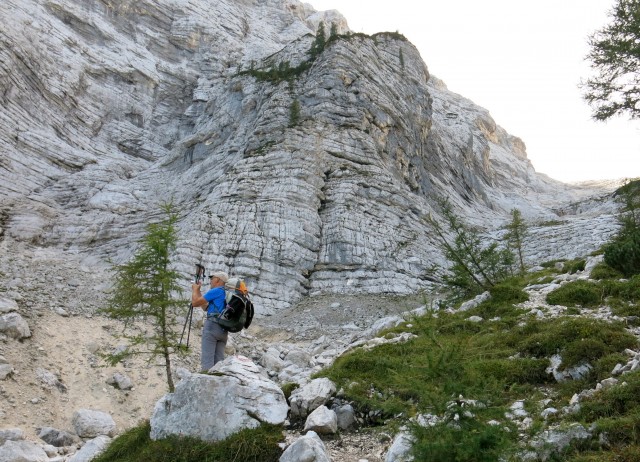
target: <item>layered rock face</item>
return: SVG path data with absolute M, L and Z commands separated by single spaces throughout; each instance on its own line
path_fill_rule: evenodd
M 175 261 L 186 277 L 195 263 L 245 276 L 261 315 L 286 307 L 306 295 L 327 292 L 351 293 L 412 292 L 430 285 L 432 264 L 443 262 L 427 222 L 435 199 L 446 196 L 461 214 L 480 226 L 495 227 L 517 206 L 528 219 L 553 220 L 563 204 L 597 192 L 569 187 L 537 174 L 526 157 L 524 143 L 498 127 L 486 110 L 447 90 L 443 83 L 431 77 L 416 48 L 397 34 L 349 35 L 346 22 L 337 12 L 316 13 L 310 6 L 293 0 L 156 0 L 5 0 L 0 6 L 0 141 L 2 177 L 0 184 L 0 231 L 2 237 L 120 262 L 130 256 L 147 223 L 160 219 L 159 204 L 172 201 L 180 212 L 180 242 Z M 318 42 L 314 36 L 320 21 L 340 33 L 314 56 L 309 52 Z

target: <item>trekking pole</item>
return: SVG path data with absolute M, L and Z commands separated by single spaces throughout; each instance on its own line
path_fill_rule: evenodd
M 183 337 L 188 324 L 187 338 L 186 343 L 186 348 L 188 351 L 189 345 L 190 333 L 191 329 L 193 314 L 193 305 L 191 302 L 185 322 L 180 340 L 180 346 L 182 343 Z M 202 265 L 196 263 L 196 267 L 195 284 L 199 283 L 204 277 L 205 269 Z

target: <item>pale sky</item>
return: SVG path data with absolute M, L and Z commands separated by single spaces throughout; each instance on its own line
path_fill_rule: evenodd
M 417 47 L 430 72 L 445 82 L 450 91 L 460 94 L 488 110 L 498 125 L 525 141 L 528 156 L 536 170 L 560 181 L 575 181 L 640 177 L 640 122 L 618 117 L 605 123 L 592 121 L 591 109 L 583 99 L 577 84 L 590 75 L 589 65 L 584 59 L 588 51 L 587 36 L 609 22 L 607 14 L 614 4 L 614 0 L 402 0 L 304 0 L 318 10 L 336 9 L 344 15 L 352 31 L 370 34 L 383 31 L 400 32 Z

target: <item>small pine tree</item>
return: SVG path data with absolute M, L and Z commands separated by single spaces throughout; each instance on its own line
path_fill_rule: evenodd
M 509 249 L 499 248 L 497 242 L 491 242 L 487 245 L 478 230 L 463 223 L 458 216 L 454 213 L 450 204 L 447 200 L 440 200 L 438 203 L 445 221 L 445 228 L 431 216 L 428 220 L 438 237 L 444 255 L 451 264 L 447 274 L 444 278 L 445 284 L 459 292 L 453 298 L 462 298 L 488 290 L 495 285 L 510 276 L 512 266 L 514 259 L 513 255 Z
M 512 220 L 507 226 L 507 233 L 505 236 L 505 240 L 508 246 L 514 254 L 517 259 L 518 272 L 522 277 L 526 272 L 526 267 L 524 261 L 524 256 L 523 243 L 528 231 L 527 224 L 522 218 L 521 212 L 517 209 L 513 209 L 511 212 Z
M 312 58 L 314 58 L 321 54 L 325 47 L 326 43 L 326 36 L 325 31 L 324 22 L 321 21 L 318 26 L 314 42 L 312 44 L 310 51 Z
M 333 23 L 332 21 L 330 31 L 329 40 L 335 39 L 338 35 L 338 30 L 337 25 L 334 21 Z
M 290 106 L 289 123 L 289 127 L 294 127 L 299 124 L 300 120 L 300 104 L 298 100 L 294 99 Z
M 113 365 L 127 357 L 135 355 L 146 355 L 150 361 L 158 356 L 163 357 L 169 393 L 175 390 L 171 372 L 171 354 L 184 352 L 178 347 L 179 332 L 174 321 L 178 314 L 178 305 L 184 307 L 185 301 L 176 301 L 172 295 L 182 290 L 178 282 L 182 277 L 171 267 L 170 254 L 176 249 L 177 233 L 176 229 L 177 215 L 172 204 L 166 204 L 162 207 L 166 217 L 159 223 L 149 225 L 145 234 L 141 240 L 141 246 L 129 262 L 115 267 L 115 282 L 107 308 L 103 310 L 107 316 L 121 321 L 125 324 L 121 336 L 130 342 L 125 352 L 107 356 L 107 360 Z M 137 321 L 147 321 L 151 332 L 142 332 L 133 325 Z

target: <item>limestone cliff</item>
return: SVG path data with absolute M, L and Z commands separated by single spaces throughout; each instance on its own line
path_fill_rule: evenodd
M 195 263 L 245 276 L 252 290 L 258 311 L 265 315 L 314 293 L 411 292 L 429 285 L 431 264 L 442 260 L 425 219 L 437 197 L 448 197 L 459 211 L 477 224 L 493 229 L 517 206 L 530 219 L 552 220 L 565 203 L 598 191 L 566 186 L 536 173 L 527 158 L 524 143 L 498 126 L 488 111 L 451 92 L 429 73 L 416 48 L 399 34 L 385 33 L 369 36 L 349 33 L 345 19 L 335 11 L 320 13 L 295 0 L 4 0 L 0 5 L 0 236 L 74 253 L 121 261 L 130 255 L 147 222 L 158 219 L 158 203 L 172 200 L 181 210 L 181 244 L 175 261 L 187 276 Z M 321 21 L 337 33 L 318 51 L 315 34 Z

